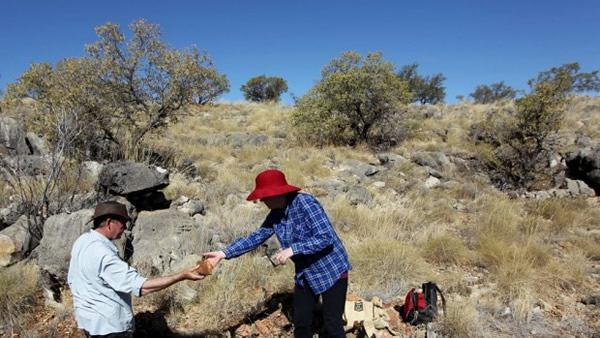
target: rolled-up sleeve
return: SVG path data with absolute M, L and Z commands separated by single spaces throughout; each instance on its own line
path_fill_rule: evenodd
M 259 229 L 251 234 L 247 237 L 241 238 L 237 240 L 224 250 L 222 251 L 226 254 L 226 259 L 234 258 L 254 249 L 267 240 L 271 236 L 275 233 L 272 226 L 267 225 L 266 221 Z
M 141 293 L 141 288 L 143 284 L 147 279 L 139 274 L 136 270 L 123 261 L 116 255 L 112 255 L 110 256 L 104 256 L 100 268 L 101 270 L 99 276 L 113 289 L 118 292 L 127 293 L 140 297 Z

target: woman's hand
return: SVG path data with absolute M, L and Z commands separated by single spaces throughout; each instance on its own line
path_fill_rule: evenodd
M 225 253 L 222 251 L 213 251 L 215 252 L 211 252 L 203 253 L 202 256 L 206 257 L 208 261 L 213 267 L 213 268 L 217 266 L 217 265 L 222 259 L 226 257 Z
M 274 260 L 280 264 L 285 264 L 290 257 L 293 256 L 293 251 L 291 247 L 280 251 L 274 255 Z

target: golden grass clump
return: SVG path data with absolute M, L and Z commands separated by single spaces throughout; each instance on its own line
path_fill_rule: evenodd
M 556 233 L 561 233 L 570 229 L 586 226 L 590 219 L 590 215 L 580 211 L 588 209 L 587 201 L 583 198 L 576 198 L 570 199 L 564 198 L 562 199 L 554 198 L 539 201 L 536 200 L 529 203 L 530 215 L 540 216 L 549 221 L 547 230 Z
M 24 313 L 28 313 L 35 299 L 36 286 L 39 278 L 39 273 L 37 265 L 33 263 L 17 264 L 10 267 L 0 270 L 0 324 L 10 326 L 17 323 Z
M 389 204 L 383 203 L 373 206 L 369 206 L 361 204 L 355 206 L 350 204 L 349 199 L 345 196 L 341 196 L 332 201 L 330 200 L 324 201 L 324 206 L 332 222 L 337 229 L 343 232 L 347 232 L 352 236 L 364 239 L 404 239 L 409 230 L 421 223 L 419 216 L 419 211 L 416 207 L 420 202 L 420 200 L 407 198 L 395 202 L 395 207 L 390 209 Z
M 463 240 L 451 234 L 442 233 L 433 236 L 426 240 L 424 244 L 421 247 L 421 251 L 424 257 L 431 263 L 449 265 L 460 265 L 468 263 L 472 260 L 472 253 L 464 242 Z
M 346 245 L 352 266 L 351 276 L 352 286 L 351 291 L 366 299 L 370 299 L 374 296 L 378 296 L 385 300 L 406 293 L 411 285 L 416 285 L 433 276 L 433 270 L 423 259 L 417 249 L 400 241 L 385 239 L 370 239 L 360 242 Z
M 440 333 L 447 337 L 475 338 L 482 337 L 483 329 L 481 325 L 478 310 L 468 301 L 463 300 L 454 304 L 452 301 L 448 302 L 447 311 L 444 317 L 439 313 L 440 323 Z

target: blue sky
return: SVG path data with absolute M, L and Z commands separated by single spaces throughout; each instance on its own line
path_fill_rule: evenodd
M 579 62 L 584 72 L 600 69 L 600 1 L 587 0 L 505 1 L 432 1 L 357 1 L 351 0 L 261 1 L 199 1 L 131 1 L 1 0 L 0 8 L 0 89 L 6 89 L 6 83 L 13 82 L 33 63 L 46 62 L 54 63 L 62 58 L 84 56 L 84 44 L 97 41 L 93 28 L 108 22 L 119 23 L 128 37 L 127 25 L 140 17 L 161 25 L 162 40 L 179 49 L 194 45 L 209 52 L 219 72 L 226 74 L 230 81 L 231 91 L 220 98 L 235 101 L 244 99 L 239 87 L 252 77 L 262 74 L 281 77 L 288 81 L 289 92 L 283 96 L 283 103 L 291 103 L 290 93 L 300 97 L 319 80 L 321 68 L 344 51 L 354 50 L 362 54 L 373 51 L 382 51 L 385 59 L 399 67 L 415 62 L 419 63 L 419 73 L 423 75 L 442 73 L 446 76 L 446 102 L 455 102 L 457 94 L 467 96 L 479 85 L 502 81 L 517 89 L 527 89 L 527 80 L 552 67 L 572 62 Z

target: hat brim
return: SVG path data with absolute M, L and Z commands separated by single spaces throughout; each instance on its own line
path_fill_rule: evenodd
M 264 188 L 266 189 L 256 189 L 249 194 L 247 198 L 248 201 L 281 195 L 301 190 L 301 188 L 295 186 L 289 185 L 283 185 L 283 186 Z

